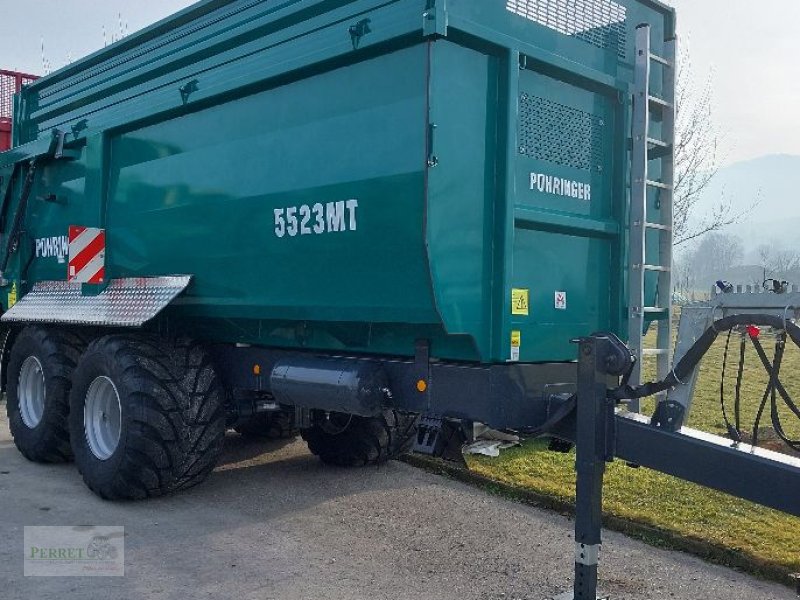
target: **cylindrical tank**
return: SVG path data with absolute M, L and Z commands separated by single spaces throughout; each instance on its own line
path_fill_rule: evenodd
M 311 408 L 324 411 L 348 413 L 368 417 L 378 415 L 384 406 L 391 398 L 387 375 L 379 363 L 363 361 L 329 359 L 312 357 L 294 356 L 290 358 L 281 359 L 273 368 L 270 378 L 270 392 L 279 403 L 304 408 Z

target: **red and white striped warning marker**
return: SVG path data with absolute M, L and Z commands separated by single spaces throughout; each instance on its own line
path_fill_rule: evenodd
M 68 282 L 100 284 L 104 282 L 105 274 L 105 229 L 77 226 L 69 226 L 69 249 Z

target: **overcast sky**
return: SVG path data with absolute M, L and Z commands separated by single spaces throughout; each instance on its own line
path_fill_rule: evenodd
M 679 24 L 682 44 L 690 50 L 695 80 L 700 88 L 709 76 L 713 83 L 716 125 L 723 134 L 723 153 L 726 163 L 777 153 L 800 154 L 800 34 L 800 0 L 672 0 L 679 12 Z M 190 0 L 30 0 L 24 3 L 4 0 L 0 25 L 0 67 L 40 73 L 42 69 L 42 38 L 46 56 L 55 68 L 102 47 L 104 27 L 107 40 L 119 31 L 119 13 L 128 30 L 132 32 L 191 4 Z M 480 2 L 502 0 L 474 0 Z

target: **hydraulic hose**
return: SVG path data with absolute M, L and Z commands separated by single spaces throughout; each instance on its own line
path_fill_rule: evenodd
M 671 373 L 662 381 L 649 383 L 634 387 L 625 385 L 611 392 L 611 397 L 618 401 L 643 398 L 658 394 L 688 382 L 694 370 L 716 340 L 720 333 L 725 333 L 738 326 L 752 325 L 786 331 L 787 335 L 800 347 L 800 327 L 792 322 L 776 316 L 763 314 L 740 314 L 723 318 L 714 322 L 702 335 L 674 367 Z M 781 384 L 777 381 L 776 388 L 779 393 L 788 395 Z M 770 365 L 765 353 L 762 358 L 762 362 L 766 361 L 766 366 Z
M 800 325 L 776 316 L 763 314 L 738 314 L 715 321 L 692 346 L 663 381 L 651 382 L 636 387 L 627 384 L 632 367 L 622 376 L 622 386 L 608 392 L 608 398 L 618 402 L 649 397 L 688 383 L 695 369 L 721 333 L 729 333 L 724 362 L 726 363 L 731 331 L 738 327 L 754 326 L 759 327 L 769 327 L 782 332 L 800 348 Z M 783 347 L 779 344 L 774 363 L 770 363 L 765 351 L 757 337 L 750 336 L 759 357 L 770 378 L 769 383 L 759 410 L 758 423 L 765 410 L 767 400 L 772 397 L 770 416 L 776 432 L 781 439 L 791 447 L 800 450 L 800 442 L 789 439 L 779 421 L 776 398 L 779 394 L 789 409 L 800 419 L 800 409 L 791 398 L 778 377 L 783 356 Z M 539 427 L 519 431 L 527 437 L 540 437 L 553 431 L 575 411 L 578 399 L 576 395 L 572 395 Z M 740 362 L 737 374 L 735 418 L 735 425 L 731 425 L 725 412 L 724 399 L 724 382 L 721 386 L 720 393 L 723 402 L 723 411 L 728 429 L 735 441 L 740 441 L 740 411 L 739 400 L 744 360 L 744 342 L 740 348 Z

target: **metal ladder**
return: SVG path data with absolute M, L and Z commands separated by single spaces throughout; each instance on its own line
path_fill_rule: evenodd
M 658 380 L 665 379 L 672 367 L 672 270 L 675 116 L 676 54 L 676 40 L 665 40 L 663 55 L 654 54 L 651 45 L 651 27 L 645 24 L 638 27 L 636 32 L 633 119 L 632 130 L 631 199 L 629 236 L 629 345 L 637 360 L 631 379 L 633 386 L 641 383 L 643 359 L 656 357 Z M 658 321 L 657 348 L 644 349 L 644 325 L 650 319 Z M 652 271 L 658 273 L 658 294 L 655 302 L 645 294 L 645 276 Z M 648 256 L 646 250 L 648 232 L 656 232 L 659 238 L 658 257 Z M 661 71 L 661 93 L 657 96 L 651 91 L 651 82 Z M 661 122 L 661 135 L 652 138 L 651 124 L 654 120 Z M 651 166 L 660 164 L 661 179 L 656 180 L 651 175 Z M 630 410 L 637 413 L 640 409 L 639 400 L 631 403 Z M 657 221 L 650 216 L 659 208 L 662 217 Z M 648 201 L 656 195 L 658 201 L 648 206 Z

